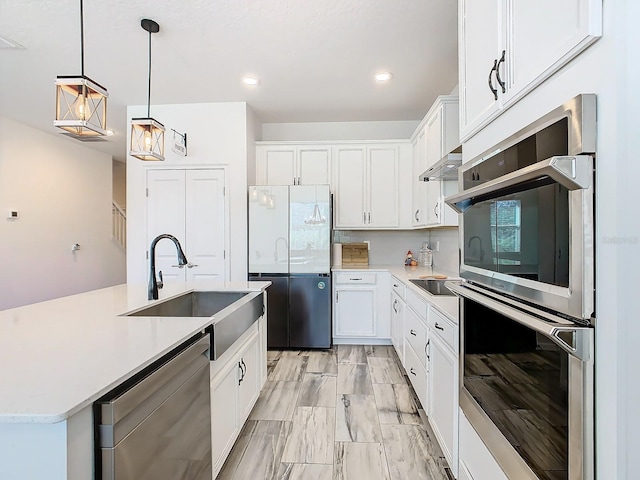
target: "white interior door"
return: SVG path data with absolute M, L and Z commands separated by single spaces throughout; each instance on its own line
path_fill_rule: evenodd
M 158 235 L 167 233 L 176 237 L 180 243 L 191 267 L 178 268 L 176 248 L 170 240 L 162 240 L 157 244 L 155 254 L 156 272 L 162 271 L 164 282 L 179 281 L 208 280 L 225 281 L 225 218 L 224 169 L 190 170 L 159 170 L 147 170 L 147 245 Z
M 185 217 L 186 221 L 186 238 L 185 253 L 189 262 L 186 269 L 186 281 L 203 280 L 225 281 L 225 208 L 224 169 L 208 169 L 206 170 L 187 170 L 185 179 L 186 193 Z
M 160 234 L 170 234 L 176 237 L 184 249 L 186 245 L 185 236 L 185 170 L 147 170 L 147 246 L 148 258 L 151 254 L 149 248 L 153 239 Z M 177 255 L 176 248 L 170 240 L 164 239 L 158 242 L 155 251 L 155 258 L 156 272 L 162 271 L 164 282 L 185 281 L 185 268 L 172 267 L 177 264 Z M 146 264 L 149 265 L 149 258 Z

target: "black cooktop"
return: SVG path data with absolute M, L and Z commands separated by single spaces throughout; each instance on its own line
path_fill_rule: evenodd
M 410 279 L 409 281 L 427 292 L 432 295 L 441 296 L 454 296 L 454 294 L 444 285 L 447 280 L 431 279 Z

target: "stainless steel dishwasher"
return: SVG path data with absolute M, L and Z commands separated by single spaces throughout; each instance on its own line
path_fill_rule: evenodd
M 208 349 L 210 345 L 210 335 L 204 335 L 176 349 L 94 403 L 96 454 L 96 478 L 106 480 L 212 480 L 211 436 L 211 416 Z

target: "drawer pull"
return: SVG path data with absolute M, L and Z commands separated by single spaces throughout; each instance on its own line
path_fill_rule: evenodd
M 435 328 L 439 330 L 444 331 L 444 328 L 439 325 L 437 321 L 435 324 Z
M 396 289 L 397 287 L 398 289 L 399 285 L 394 283 L 393 285 Z
M 410 368 L 410 373 L 415 376 L 416 376 L 416 374 L 413 368 L 414 367 Z
M 410 332 L 411 335 L 416 336 L 417 336 L 417 332 L 415 330 L 411 329 Z
M 362 278 L 350 278 L 351 281 L 362 281 Z

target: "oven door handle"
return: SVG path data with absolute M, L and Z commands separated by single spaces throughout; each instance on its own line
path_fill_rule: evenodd
M 588 155 L 578 155 L 574 156 L 554 156 L 482 184 L 446 198 L 445 202 L 458 212 L 462 213 L 471 206 L 470 200 L 476 197 L 482 196 L 529 181 L 544 177 L 549 177 L 569 190 L 587 189 L 591 186 L 593 171 L 593 158 Z
M 584 362 L 592 359 L 593 345 L 593 329 L 572 324 L 557 324 L 553 322 L 543 320 L 532 314 L 519 309 L 483 294 L 475 291 L 461 283 L 447 282 L 446 287 L 457 295 L 476 302 L 501 314 L 549 338 L 569 354 Z

